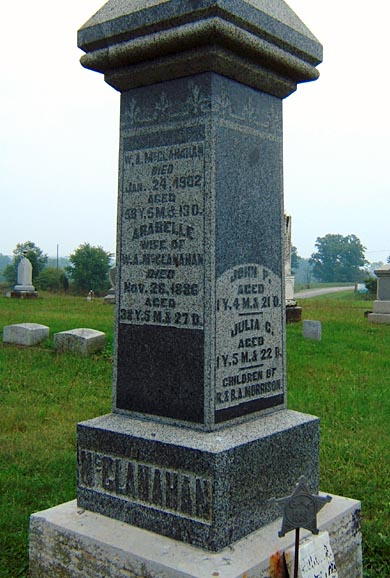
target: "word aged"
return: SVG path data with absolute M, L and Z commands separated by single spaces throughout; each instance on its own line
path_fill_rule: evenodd
M 216 297 L 216 337 L 215 376 L 217 410 L 230 408 L 249 402 L 268 399 L 266 408 L 278 403 L 283 399 L 284 387 L 283 375 L 284 367 L 283 359 L 281 289 L 280 278 L 268 269 L 256 264 L 245 264 L 227 271 L 217 280 Z

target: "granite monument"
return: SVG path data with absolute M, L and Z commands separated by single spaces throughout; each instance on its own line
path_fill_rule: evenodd
M 74 555 L 85 560 L 93 576 L 100 576 L 103 559 L 112 576 L 124 576 L 122 554 L 137 576 L 169 577 L 208 576 L 209 564 L 225 564 L 221 550 L 235 543 L 237 578 L 249 569 L 245 537 L 261 531 L 268 541 L 269 525 L 280 515 L 277 506 L 270 503 L 271 496 L 287 494 L 301 475 L 305 476 L 311 492 L 318 493 L 319 419 L 286 409 L 284 249 L 284 222 L 282 172 L 282 100 L 296 90 L 297 83 L 317 79 L 322 46 L 284 1 L 149 2 L 110 0 L 79 30 L 78 45 L 85 53 L 81 60 L 84 67 L 103 73 L 107 82 L 121 93 L 119 170 L 115 360 L 112 413 L 78 424 L 78 480 L 77 503 L 31 517 L 31 567 L 34 576 L 54 562 L 36 553 L 45 547 L 55 557 L 54 541 L 69 542 L 67 564 L 72 566 L 72 576 L 81 576 Z M 92 528 L 99 525 L 109 528 L 104 545 Z M 203 563 L 183 563 L 183 559 L 195 561 L 194 545 L 203 551 Z M 146 542 L 151 531 L 153 546 L 146 552 L 135 551 Z M 122 533 L 133 536 L 127 547 L 119 537 Z M 122 550 L 111 542 L 114 531 Z M 264 550 L 265 568 L 269 563 L 268 549 Z M 168 550 L 176 553 L 171 559 L 163 556 Z M 58 514 L 62 522 L 52 524 Z

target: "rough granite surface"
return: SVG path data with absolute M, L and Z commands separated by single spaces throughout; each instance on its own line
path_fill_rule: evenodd
M 285 409 L 269 416 L 211 433 L 199 432 L 155 422 L 138 420 L 113 414 L 78 424 L 78 506 L 216 552 L 269 522 L 279 515 L 278 507 L 269 504 L 269 500 L 274 496 L 289 495 L 300 475 L 305 475 L 311 491 L 318 492 L 319 419 Z

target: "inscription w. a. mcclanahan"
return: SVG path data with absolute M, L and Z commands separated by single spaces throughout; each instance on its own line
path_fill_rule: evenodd
M 204 268 L 205 252 L 204 243 L 205 153 L 203 141 L 195 141 L 177 145 L 157 146 L 135 150 L 124 150 L 122 162 L 121 207 L 120 303 L 120 322 L 141 325 L 149 324 L 194 329 L 202 329 L 204 321 Z

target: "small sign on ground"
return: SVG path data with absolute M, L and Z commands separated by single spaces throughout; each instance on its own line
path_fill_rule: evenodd
M 299 554 L 299 569 L 298 578 L 338 578 L 334 557 L 330 543 L 328 532 L 322 532 L 317 536 L 312 537 L 300 543 Z M 292 578 L 294 570 L 294 559 L 295 549 L 292 547 L 284 552 L 289 575 Z

